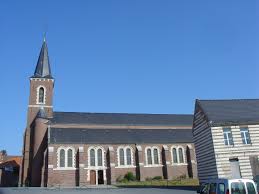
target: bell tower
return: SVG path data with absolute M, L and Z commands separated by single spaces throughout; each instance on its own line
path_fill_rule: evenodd
M 34 74 L 30 79 L 30 94 L 29 98 L 27 127 L 31 125 L 32 122 L 35 118 L 40 108 L 44 108 L 44 110 L 46 113 L 47 117 L 52 117 L 53 111 L 52 101 L 53 97 L 54 82 L 54 78 L 52 77 L 49 59 L 48 55 L 48 51 L 47 44 L 45 38 L 44 39 L 40 52 L 37 64 L 35 70 Z
M 40 52 L 35 70 L 33 76 L 30 77 L 30 89 L 29 102 L 27 116 L 27 123 L 24 135 L 23 157 L 21 170 L 20 177 L 20 186 L 33 186 L 33 179 L 35 179 L 35 173 L 39 167 L 39 165 L 34 162 L 39 160 L 34 157 L 37 154 L 41 156 L 44 150 L 39 149 L 39 145 L 44 145 L 48 143 L 43 141 L 47 131 L 47 125 L 42 125 L 41 123 L 47 124 L 48 119 L 53 116 L 53 100 L 54 78 L 52 77 L 49 59 L 48 52 L 47 44 L 45 38 L 44 38 L 42 46 Z M 44 120 L 39 116 L 44 111 Z

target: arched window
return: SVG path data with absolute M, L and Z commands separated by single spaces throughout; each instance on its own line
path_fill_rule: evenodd
M 178 163 L 177 152 L 176 148 L 173 148 L 172 153 L 173 151 L 173 163 Z
M 183 150 L 182 148 L 179 148 L 178 153 L 179 151 L 179 161 L 180 163 L 184 163 Z
M 155 164 L 159 164 L 158 151 L 159 150 L 155 148 L 153 151 L 154 163 Z
M 67 154 L 67 167 L 73 167 L 73 153 L 72 149 L 68 149 Z
M 96 150 L 92 149 L 90 151 L 90 166 L 95 166 L 95 151 Z
M 102 149 L 98 149 L 97 152 L 98 162 L 98 166 L 102 166 Z
M 124 156 L 124 150 L 122 147 L 119 151 L 120 165 L 125 165 Z
M 38 102 L 40 103 L 44 103 L 44 100 L 45 92 L 43 87 L 40 87 L 39 90 Z
M 127 148 L 126 151 L 127 165 L 131 165 L 132 164 L 131 161 L 131 149 L 129 148 Z
M 63 149 L 62 148 L 59 152 L 59 167 L 65 167 L 65 150 Z
M 147 161 L 148 165 L 152 165 L 152 157 L 151 150 L 149 147 L 147 150 Z

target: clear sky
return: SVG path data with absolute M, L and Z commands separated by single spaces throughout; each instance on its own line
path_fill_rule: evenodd
M 22 1 L 0 0 L 0 86 L 1 90 L 0 101 L 1 105 L 0 118 L 0 149 L 5 149 L 11 154 L 21 154 L 23 133 L 25 128 L 29 91 L 29 77 L 33 74 L 43 39 L 44 31 L 47 31 L 47 39 L 52 70 L 55 79 L 54 110 L 63 111 L 98 112 L 157 113 L 193 113 L 195 99 L 248 98 L 258 98 L 259 68 L 259 4 L 254 0 L 126 0 L 111 1 L 107 0 L 82 0 L 66 1 L 40 0 Z

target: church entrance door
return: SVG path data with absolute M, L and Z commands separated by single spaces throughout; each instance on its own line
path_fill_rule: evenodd
M 90 173 L 90 184 L 92 185 L 96 185 L 96 171 L 95 170 L 91 170 Z
M 104 179 L 103 170 L 98 170 L 98 184 L 104 184 Z

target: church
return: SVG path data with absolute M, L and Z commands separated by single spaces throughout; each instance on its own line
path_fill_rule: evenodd
M 85 187 L 89 185 L 114 184 L 122 177 L 129 172 L 133 173 L 137 180 L 142 181 L 156 177 L 169 180 L 181 177 L 192 178 L 197 178 L 197 164 L 192 132 L 193 119 L 193 115 L 173 114 L 144 114 L 110 113 L 68 112 L 56 112 L 53 105 L 54 77 L 52 76 L 46 40 L 44 39 L 40 52 L 34 74 L 30 77 L 30 92 L 26 126 L 23 138 L 23 155 L 20 176 L 20 186 L 47 187 L 59 186 L 64 187 Z

